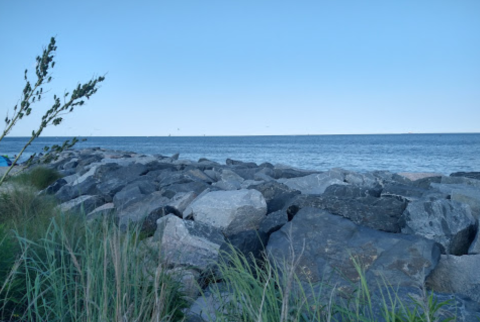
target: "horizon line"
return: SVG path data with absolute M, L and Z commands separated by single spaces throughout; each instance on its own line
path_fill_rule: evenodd
M 162 137 L 160 138 L 187 137 L 270 137 L 293 136 L 351 136 L 374 135 L 430 135 L 469 134 L 480 134 L 480 132 L 393 132 L 391 133 L 360 133 L 354 134 L 350 133 L 330 134 L 253 134 L 231 135 L 94 135 L 80 135 L 64 136 L 46 135 L 38 137 L 40 138 L 69 138 L 74 137 L 78 138 L 99 137 L 106 137 L 104 138 L 113 137 Z M 29 138 L 32 136 L 8 136 L 7 138 Z

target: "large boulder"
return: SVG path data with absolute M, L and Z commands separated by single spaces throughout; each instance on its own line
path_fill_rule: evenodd
M 259 224 L 265 216 L 267 211 L 267 206 L 264 198 L 260 192 L 256 190 L 247 190 L 243 189 L 232 191 L 212 191 L 196 199 L 190 206 L 191 212 L 195 221 L 210 225 L 221 230 L 228 236 L 247 230 L 258 229 Z
M 142 224 L 142 230 L 148 235 L 153 234 L 157 227 L 156 222 L 158 219 L 165 215 L 165 206 L 167 206 L 170 201 L 170 199 L 164 197 L 158 192 L 151 193 L 152 194 L 138 198 L 136 202 L 120 210 L 115 214 L 119 225 L 122 230 L 126 230 L 129 224 Z
M 267 248 L 268 255 L 273 261 L 281 264 L 297 261 L 295 268 L 297 275 L 303 280 L 311 283 L 328 282 L 339 286 L 349 285 L 349 281 L 358 282 L 359 276 L 354 264 L 354 260 L 364 268 L 366 278 L 374 287 L 378 279 L 383 278 L 394 286 L 422 286 L 427 275 L 435 268 L 440 256 L 440 247 L 434 242 L 418 236 L 386 233 L 358 225 L 347 219 L 329 213 L 323 210 L 312 208 L 303 208 L 292 220 L 270 236 Z
M 466 254 L 476 232 L 476 221 L 472 214 L 469 206 L 455 201 L 447 200 L 436 200 L 434 201 L 418 201 L 410 203 L 403 214 L 401 222 L 402 228 L 402 233 L 419 235 L 437 242 L 442 246 L 442 253 L 458 255 Z
M 480 172 L 456 172 L 449 175 L 452 177 L 463 177 L 473 179 L 480 180 Z
M 193 268 L 201 272 L 206 272 L 214 266 L 218 258 L 220 246 L 224 243 L 224 238 L 220 230 L 202 223 L 182 219 L 170 214 L 157 220 L 158 227 L 152 239 L 161 243 L 160 248 L 163 257 L 169 264 Z
M 376 198 L 371 196 L 355 198 L 342 198 L 326 196 L 308 195 L 299 195 L 288 202 L 286 208 L 289 218 L 293 218 L 300 209 L 307 207 L 312 207 L 326 210 L 330 213 L 347 218 L 358 224 L 378 230 L 397 233 L 401 231 L 401 227 L 399 221 L 407 205 L 406 201 L 395 198 L 389 197 Z
M 474 187 L 468 185 L 460 184 L 440 184 L 432 183 L 431 186 L 436 189 L 451 196 L 449 199 L 468 204 L 470 206 L 473 216 L 480 219 L 480 188 Z
M 87 195 L 94 195 L 98 194 L 97 181 L 91 176 L 87 176 L 79 180 L 77 180 L 70 184 L 66 184 L 61 187 L 55 194 L 56 199 L 61 202 L 65 202 L 76 198 L 80 196 Z
M 435 291 L 445 293 L 455 293 L 467 295 L 473 300 L 480 304 L 480 276 L 479 272 L 480 262 L 480 254 L 478 255 L 466 255 L 462 256 L 446 255 L 442 255 L 437 266 L 427 279 L 427 286 Z
M 343 182 L 344 176 L 338 172 L 330 171 L 325 173 L 313 174 L 302 177 L 287 179 L 283 179 L 277 180 L 286 185 L 290 188 L 296 190 L 301 191 L 302 194 L 322 194 L 325 190 L 328 187 L 335 184 L 347 184 Z

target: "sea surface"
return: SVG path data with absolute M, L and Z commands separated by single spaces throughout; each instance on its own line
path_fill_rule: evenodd
M 205 158 L 222 163 L 228 158 L 245 161 L 252 161 L 258 163 L 269 162 L 273 164 L 282 164 L 304 169 L 325 170 L 338 167 L 359 172 L 378 170 L 388 170 L 394 172 L 435 172 L 445 174 L 460 171 L 480 171 L 480 133 L 475 134 L 402 134 L 380 135 L 321 135 L 299 136 L 245 136 L 223 137 L 87 137 L 85 142 L 78 142 L 74 148 L 100 147 L 108 149 L 130 151 L 145 154 L 159 154 L 169 156 L 180 152 L 180 159 L 195 160 Z M 68 138 L 60 137 L 40 137 L 25 151 L 22 162 L 35 152 L 41 152 L 44 146 L 63 143 Z M 20 151 L 28 138 L 6 137 L 0 144 L 0 153 L 12 156 Z

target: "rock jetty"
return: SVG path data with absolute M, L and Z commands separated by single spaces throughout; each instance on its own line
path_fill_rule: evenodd
M 477 230 L 480 214 L 480 173 L 454 173 L 447 176 L 429 173 L 392 173 L 385 171 L 358 173 L 338 168 L 324 172 L 299 169 L 267 163 L 259 164 L 228 159 L 222 164 L 203 158 L 197 161 L 182 160 L 177 156 L 146 155 L 95 148 L 65 151 L 50 165 L 65 176 L 43 191 L 56 197 L 64 211 L 83 211 L 90 220 L 113 215 L 122 229 L 133 223 L 140 224 L 149 244 L 159 248 L 172 269 L 184 269 L 185 290 L 193 299 L 199 295 L 194 284 L 212 272 L 223 250 L 230 244 L 242 252 L 259 258 L 264 254 L 274 261 L 291 262 L 298 259 L 297 273 L 301 280 L 313 284 L 325 281 L 337 289 L 347 288 L 360 279 L 353 262 L 361 264 L 372 287 L 380 280 L 388 281 L 406 301 L 424 288 L 434 291 L 439 300 L 452 299 L 450 309 L 460 321 L 475 321 L 480 315 L 480 235 Z M 202 314 L 204 298 L 199 298 L 192 306 L 192 313 Z M 222 279 L 216 276 L 209 280 Z

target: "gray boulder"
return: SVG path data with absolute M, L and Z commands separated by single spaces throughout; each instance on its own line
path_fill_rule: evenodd
M 480 276 L 479 272 L 480 262 L 480 255 L 466 255 L 462 256 L 446 255 L 442 255 L 437 266 L 427 279 L 427 286 L 432 289 L 438 292 L 463 294 L 480 304 Z
M 111 215 L 115 212 L 115 208 L 113 203 L 107 203 L 97 208 L 96 208 L 87 214 L 87 220 L 93 220 L 101 218 L 105 216 Z
M 74 199 L 63 203 L 59 205 L 59 209 L 63 212 L 81 212 L 87 214 L 96 208 L 100 206 L 105 203 L 103 197 L 96 195 L 84 195 L 78 197 Z
M 476 219 L 471 215 L 470 206 L 458 202 L 447 200 L 436 200 L 434 201 L 418 201 L 410 203 L 403 214 L 401 222 L 402 228 L 402 233 L 419 235 L 437 242 L 442 246 L 442 253 L 458 255 L 466 254 L 476 232 Z
M 266 202 L 261 193 L 255 190 L 238 190 L 234 191 L 216 191 L 210 192 L 196 199 L 190 206 L 195 221 L 210 225 L 223 231 L 227 237 L 246 230 L 257 229 L 260 223 L 266 214 L 267 208 Z
M 288 216 L 286 211 L 284 210 L 279 210 L 272 213 L 267 214 L 267 215 L 262 221 L 260 224 L 259 228 L 259 232 L 268 236 L 272 233 L 280 229 L 288 222 Z
M 432 183 L 431 186 L 436 189 L 444 193 L 449 194 L 451 199 L 456 201 L 468 204 L 471 208 L 472 214 L 475 218 L 480 218 L 480 188 L 470 186 L 461 184 L 440 184 Z
M 97 181 L 91 176 L 87 176 L 81 180 L 77 180 L 70 184 L 66 184 L 61 187 L 55 194 L 56 199 L 61 202 L 65 202 L 76 198 L 83 195 L 95 195 L 99 192 L 97 188 Z
M 290 219 L 294 217 L 299 210 L 306 207 L 312 207 L 326 210 L 330 213 L 350 219 L 355 223 L 361 225 L 374 229 L 382 231 L 398 233 L 401 231 L 400 219 L 407 205 L 406 201 L 395 198 L 389 197 L 376 198 L 371 196 L 356 198 L 341 198 L 325 196 L 309 195 L 299 195 L 290 200 L 285 208 Z
M 378 279 L 383 278 L 394 286 L 422 286 L 427 275 L 435 268 L 440 256 L 440 248 L 435 242 L 416 236 L 381 232 L 355 224 L 349 220 L 329 213 L 323 210 L 312 208 L 303 208 L 293 219 L 278 231 L 271 234 L 267 247 L 267 252 L 271 260 L 278 263 L 292 263 L 292 260 L 297 260 L 298 264 L 295 268 L 296 274 L 303 280 L 311 283 L 328 282 L 332 285 L 343 286 L 349 285 L 348 281 L 359 282 L 359 276 L 353 262 L 353 258 L 364 268 L 367 281 L 374 287 Z
M 207 272 L 217 262 L 220 248 L 224 241 L 222 233 L 217 229 L 208 225 L 198 222 L 190 221 L 181 219 L 173 215 L 168 215 L 157 220 L 158 227 L 152 239 L 161 243 L 160 247 L 163 257 L 169 264 L 193 268 L 201 272 Z
M 421 199 L 427 194 L 431 193 L 429 190 L 417 187 L 411 185 L 399 184 L 390 183 L 385 185 L 381 193 L 381 196 L 399 197 L 405 199 L 409 201 L 413 201 Z
M 142 231 L 149 235 L 154 233 L 156 226 L 156 220 L 166 215 L 164 207 L 169 203 L 170 199 L 164 197 L 158 192 L 151 193 L 152 194 L 138 198 L 136 202 L 120 210 L 115 214 L 119 225 L 122 230 L 126 230 L 129 224 L 142 224 Z
M 330 171 L 325 173 L 315 174 L 308 175 L 303 177 L 287 179 L 281 179 L 277 181 L 286 185 L 290 188 L 296 190 L 301 191 L 302 194 L 322 194 L 325 190 L 328 187 L 335 184 L 347 184 L 343 182 L 343 176 L 337 172 Z

